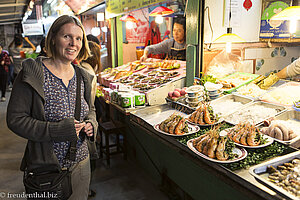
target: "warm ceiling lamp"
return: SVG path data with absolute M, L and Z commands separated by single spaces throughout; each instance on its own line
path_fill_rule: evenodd
M 126 22 L 126 28 L 128 29 L 132 29 L 134 26 L 134 24 L 138 23 L 138 20 L 131 15 L 124 15 L 124 16 L 120 18 L 120 20 Z
M 131 15 L 125 15 L 119 19 L 122 21 L 127 22 L 129 21 L 134 23 L 138 23 L 138 20 Z
M 149 15 L 150 16 L 154 16 L 152 17 L 157 16 L 164 16 L 169 15 L 174 13 L 174 11 L 168 8 L 163 6 L 158 6 L 160 7 L 156 7 Z
M 231 52 L 231 49 L 232 43 L 239 43 L 244 42 L 246 41 L 237 35 L 232 33 L 232 27 L 230 26 L 231 18 L 231 0 L 230 0 L 229 15 L 229 27 L 227 29 L 227 33 L 222 35 L 215 40 L 214 43 L 226 43 L 226 52 L 229 53 Z
M 270 20 L 290 20 L 290 33 L 292 34 L 296 32 L 297 26 L 297 20 L 300 20 L 300 6 L 291 6 L 278 13 L 273 16 L 272 16 Z
M 231 47 L 232 45 L 230 44 L 235 43 L 239 43 L 244 42 L 246 41 L 237 35 L 233 33 L 232 32 L 232 28 L 230 27 L 228 28 L 227 29 L 227 33 L 222 35 L 215 40 L 214 43 L 226 43 L 226 52 L 230 53 L 231 51 Z

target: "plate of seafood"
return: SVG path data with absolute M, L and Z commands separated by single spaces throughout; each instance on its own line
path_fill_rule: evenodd
M 231 128 L 224 130 L 225 134 L 238 146 L 248 148 L 261 148 L 269 145 L 273 143 L 274 139 L 272 137 L 262 134 L 261 133 L 258 128 L 248 122 L 243 122 Z
M 205 103 L 200 103 L 200 105 L 188 118 L 188 122 L 194 125 L 203 126 L 210 126 L 218 124 L 224 121 L 224 119 L 223 118 L 219 118 L 216 114 L 215 115 L 211 106 Z
M 158 124 L 154 125 L 154 129 L 163 134 L 171 136 L 176 136 L 174 137 L 189 135 L 197 132 L 201 129 L 197 126 L 192 125 L 188 123 L 187 124 L 187 119 L 179 115 L 174 113 L 165 120 Z
M 172 72 L 170 72 L 164 76 L 166 77 L 164 78 L 172 78 L 178 76 L 180 73 L 176 71 Z
M 189 140 L 187 143 L 188 148 L 190 148 L 193 152 L 202 157 L 213 162 L 222 163 L 230 163 L 242 160 L 243 159 L 247 156 L 247 151 L 243 148 L 239 147 L 235 147 L 234 143 L 226 136 L 221 136 L 216 128 L 214 128 L 197 138 Z

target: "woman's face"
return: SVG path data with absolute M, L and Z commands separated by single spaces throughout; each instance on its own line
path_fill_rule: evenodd
M 175 22 L 173 29 L 173 37 L 175 41 L 179 43 L 183 43 L 185 39 L 185 33 L 183 25 L 176 23 Z
M 56 58 L 61 60 L 64 61 L 72 62 L 78 55 L 82 47 L 83 33 L 82 29 L 78 26 L 77 25 L 72 23 L 69 23 L 62 26 L 54 40 L 54 44 L 56 49 Z

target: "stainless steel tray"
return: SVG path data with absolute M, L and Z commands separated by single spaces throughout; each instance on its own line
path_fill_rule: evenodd
M 286 111 L 286 107 L 278 105 L 271 103 L 264 102 L 260 101 L 256 101 L 256 102 L 249 103 L 247 104 L 239 110 L 235 110 L 235 111 L 229 114 L 224 117 L 225 121 L 231 124 L 235 125 L 239 124 L 232 121 L 229 120 L 231 119 L 228 119 L 230 115 L 233 115 L 238 112 L 246 109 L 252 106 L 257 105 L 261 105 L 268 108 L 272 108 L 276 110 L 277 113 L 274 115 L 276 116 L 281 113 L 285 111 Z M 259 121 L 256 121 L 255 123 L 256 125 L 261 123 L 265 120 L 270 117 L 275 117 L 273 116 L 269 116 Z
M 243 104 L 243 105 L 237 107 L 233 110 L 229 111 L 226 113 L 222 113 L 222 116 L 224 116 L 237 110 L 241 108 L 247 104 L 253 102 L 254 100 L 250 98 L 236 94 L 227 94 L 229 95 L 225 95 L 221 97 L 210 102 L 211 107 L 212 106 L 218 104 L 222 104 L 222 102 L 229 100 L 233 100 L 235 102 L 239 102 Z
M 275 117 L 274 116 L 274 120 L 292 120 L 300 122 L 300 112 L 293 110 L 288 110 L 279 114 Z M 298 135 L 298 136 L 291 140 L 287 141 L 277 140 L 283 143 L 292 145 L 293 147 L 298 148 L 300 147 L 300 135 Z M 299 129 L 300 131 L 300 127 L 299 125 Z M 276 140 L 278 139 L 273 138 Z
M 291 153 L 271 160 L 261 164 L 254 166 L 249 169 L 249 173 L 253 176 L 254 176 L 256 180 L 268 187 L 283 195 L 289 199 L 298 200 L 300 199 L 282 188 L 267 180 L 267 168 L 268 166 L 272 166 L 276 167 L 286 162 L 289 162 L 296 158 L 299 158 L 300 160 L 300 151 L 296 151 L 296 152 Z

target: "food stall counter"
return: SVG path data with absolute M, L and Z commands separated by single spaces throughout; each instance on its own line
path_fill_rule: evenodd
M 135 140 L 139 140 L 138 144 L 142 146 L 147 155 L 142 158 L 148 157 L 157 168 L 166 170 L 170 179 L 171 179 L 190 196 L 194 199 L 198 199 L 204 196 L 208 199 L 221 199 L 219 198 L 226 199 L 283 199 L 285 198 L 271 189 L 257 182 L 254 177 L 250 175 L 248 169 L 241 169 L 232 171 L 221 164 L 210 161 L 196 154 L 192 151 L 184 144 L 179 142 L 177 138 L 163 134 L 154 129 L 153 126 L 161 122 L 178 110 L 172 108 L 167 104 L 153 106 L 131 112 L 130 119 L 130 135 L 134 135 Z M 284 154 L 296 151 L 296 149 L 288 147 Z M 154 144 L 150 145 L 150 144 L 152 139 Z M 146 168 L 150 168 L 149 164 L 145 167 Z M 215 185 L 212 189 L 211 184 Z M 182 113 L 183 116 L 187 114 Z

